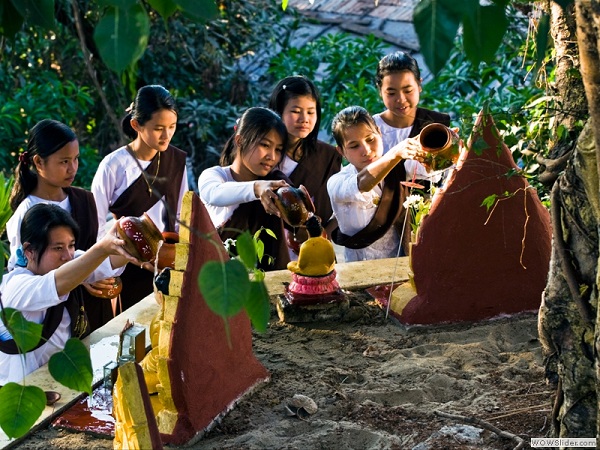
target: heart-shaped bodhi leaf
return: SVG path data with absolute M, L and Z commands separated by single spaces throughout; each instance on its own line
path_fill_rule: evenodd
M 198 276 L 198 282 L 199 288 L 210 310 L 223 318 L 228 342 L 231 347 L 228 323 L 228 318 L 233 316 L 240 312 L 247 300 L 250 288 L 250 283 L 248 271 L 242 262 L 236 259 L 233 259 L 225 262 L 217 261 L 208 261 L 202 268 Z
M 0 426 L 9 438 L 17 438 L 22 436 L 30 430 L 42 413 L 45 407 L 46 401 L 46 397 L 43 390 L 36 386 L 24 386 L 13 382 L 9 382 L 0 389 Z
M 43 327 L 43 325 L 26 320 L 21 312 L 12 308 L 4 308 L 0 313 L 2 321 L 7 328 L 21 352 L 25 353 L 36 347 L 40 340 Z
M 247 269 L 252 270 L 256 266 L 257 256 L 257 251 L 255 243 L 252 237 L 248 231 L 246 231 L 239 235 L 236 241 L 236 247 L 237 253 L 241 260 L 243 262 Z
M 248 298 L 244 306 L 246 312 L 250 318 L 253 326 L 257 331 L 262 333 L 266 331 L 270 315 L 270 305 L 269 296 L 265 285 L 263 281 L 257 281 L 255 280 L 250 282 L 250 289 Z
M 78 338 L 70 338 L 67 342 L 63 350 L 52 355 L 48 363 L 48 368 L 51 375 L 59 382 L 63 385 L 71 389 L 79 391 L 86 392 L 91 395 L 92 391 L 92 387 L 93 373 L 90 354 L 86 346 Z

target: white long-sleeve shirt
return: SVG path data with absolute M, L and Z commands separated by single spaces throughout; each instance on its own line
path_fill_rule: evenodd
M 216 229 L 222 225 L 229 219 L 240 204 L 246 203 L 257 200 L 254 190 L 254 181 L 240 182 L 234 180 L 232 175 L 230 166 L 223 167 L 219 166 L 215 166 L 204 170 L 200 175 L 198 182 L 199 195 L 207 210 Z
M 340 231 L 348 236 L 352 236 L 367 226 L 373 217 L 377 208 L 376 204 L 381 197 L 381 188 L 377 186 L 368 192 L 360 192 L 358 185 L 357 170 L 352 164 L 348 164 L 328 180 L 327 187 L 334 213 L 337 219 Z M 376 259 L 396 257 L 400 240 L 397 232 L 393 225 L 384 236 L 369 246 L 362 249 L 356 249 L 344 248 L 346 262 Z
M 14 308 L 20 311 L 27 320 L 40 324 L 44 321 L 48 309 L 67 300 L 68 295 L 59 296 L 57 292 L 54 269 L 45 275 L 35 275 L 26 268 L 17 266 L 10 272 L 3 277 L 0 290 L 4 307 Z M 53 354 L 63 349 L 67 341 L 71 336 L 70 326 L 72 321 L 65 307 L 60 324 L 49 340 L 38 348 L 23 355 L 18 354 L 12 355 L 0 352 L 0 386 L 10 382 L 20 382 L 25 376 L 48 362 Z M 120 275 L 123 271 L 125 266 L 113 270 L 109 257 L 89 275 L 85 282 L 91 282 Z M 4 325 L 0 320 L 0 339 L 7 340 L 12 339 Z M 77 250 L 75 256 L 76 258 L 82 255 L 83 251 Z
M 138 160 L 140 167 L 134 158 L 127 150 L 125 145 L 109 154 L 101 161 L 93 180 L 91 189 L 97 205 L 99 230 L 98 235 L 99 239 L 106 233 L 106 225 L 109 208 L 120 196 L 130 186 L 141 176 L 140 166 L 144 170 L 150 165 L 151 161 Z M 165 214 L 164 197 L 157 202 L 146 212 L 160 231 L 164 231 L 166 227 L 164 220 Z M 173 183 L 179 183 L 180 190 L 177 208 L 177 218 L 179 218 L 183 196 L 188 191 L 187 168 L 184 168 L 182 180 L 172 180 Z M 178 223 L 175 223 L 176 231 L 178 230 Z

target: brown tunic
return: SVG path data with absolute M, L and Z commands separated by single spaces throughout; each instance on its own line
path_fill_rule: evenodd
M 333 146 L 321 141 L 317 141 L 316 151 L 308 155 L 303 155 L 294 171 L 290 174 L 289 178 L 294 186 L 304 185 L 313 199 L 315 207 L 315 214 L 321 218 L 323 227 L 325 227 L 327 223 L 332 217 L 333 211 L 327 188 L 327 182 L 330 177 L 341 169 L 342 156 L 336 150 Z
M 71 207 L 71 215 L 75 221 L 79 226 L 79 235 L 76 244 L 76 248 L 82 250 L 87 250 L 96 242 L 98 233 L 98 219 L 95 201 L 92 193 L 86 190 L 76 187 L 69 187 L 64 189 L 68 196 Z M 75 325 L 81 304 L 83 304 L 86 313 L 89 326 L 82 337 L 102 326 L 113 317 L 112 312 L 111 304 L 109 299 L 101 299 L 90 294 L 84 287 L 80 285 L 71 291 L 67 305 L 71 317 L 72 325 L 72 330 Z
M 275 239 L 264 231 L 258 238 L 264 243 L 264 259 L 258 264 L 258 268 L 267 271 L 287 269 L 287 264 L 290 260 L 286 242 L 283 223 L 282 219 L 274 215 L 267 214 L 259 199 L 251 202 L 240 204 L 235 210 L 231 218 L 217 230 L 223 242 L 228 239 L 237 239 L 240 233 L 247 230 L 253 234 L 262 227 L 271 230 L 276 235 Z M 262 179 L 266 179 L 275 180 L 282 179 L 291 184 L 290 181 L 282 172 L 275 170 Z M 268 256 L 274 257 L 274 261 L 269 263 Z
M 179 197 L 181 186 L 180 181 L 183 177 L 186 163 L 186 153 L 176 147 L 169 145 L 168 149 L 160 154 L 160 167 L 158 163 L 158 154 L 153 159 L 145 171 L 147 179 L 153 179 L 157 169 L 159 170 L 155 180 L 151 185 L 152 192 L 148 193 L 148 185 L 142 175 L 127 188 L 109 208 L 117 220 L 124 216 L 130 216 L 139 217 L 159 201 L 164 194 L 168 216 L 162 219 L 166 231 L 174 231 L 175 227 Z M 153 273 L 145 269 L 129 264 L 121 276 L 123 287 L 121 293 L 121 300 L 123 312 L 148 295 L 153 292 Z

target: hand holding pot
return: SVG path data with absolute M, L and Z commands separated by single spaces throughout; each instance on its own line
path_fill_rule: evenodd
M 119 236 L 125 243 L 123 246 L 128 253 L 134 256 L 142 262 L 150 262 L 154 260 L 158 250 L 158 242 L 164 239 L 161 233 L 148 215 L 145 212 L 142 216 L 138 217 L 129 216 L 120 218 L 116 224 L 116 229 Z
M 296 227 L 303 226 L 307 219 L 314 214 L 315 208 L 309 193 L 303 185 L 298 188 L 288 186 L 280 188 L 276 191 L 276 197 L 274 201 L 283 220 L 291 226 Z

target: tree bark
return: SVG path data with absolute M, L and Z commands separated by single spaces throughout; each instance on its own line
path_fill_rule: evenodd
M 583 83 L 579 73 L 580 67 L 576 34 L 576 24 L 573 3 L 564 9 L 557 3 L 553 1 L 548 1 L 552 26 L 550 31 L 553 39 L 555 51 L 555 80 L 553 87 L 561 101 L 563 107 L 557 111 L 555 127 L 562 125 L 569 130 L 573 130 L 577 121 L 587 119 L 588 110 Z M 561 156 L 551 154 L 550 158 L 555 158 Z
M 587 147 L 587 152 L 582 153 L 582 165 L 586 170 L 586 176 L 584 182 L 596 223 L 600 222 L 600 190 L 599 186 L 600 160 L 600 132 L 597 128 L 600 124 L 600 3 L 596 0 L 577 0 L 576 7 L 577 33 L 580 57 L 582 78 L 590 111 L 590 120 L 593 133 L 589 140 Z M 594 341 L 593 340 L 596 398 L 596 413 L 600 406 L 600 326 L 600 317 L 597 314 Z M 600 278 L 600 273 L 596 264 L 595 280 L 593 292 L 593 299 L 597 307 L 598 293 L 598 282 Z M 600 437 L 600 415 L 596 415 L 596 435 Z M 596 241 L 596 249 L 598 249 L 598 241 Z
M 589 104 L 589 118 L 577 141 L 575 151 L 564 172 L 558 179 L 552 191 L 553 239 L 553 250 L 548 281 L 539 315 L 539 332 L 545 359 L 547 379 L 558 386 L 554 435 L 561 437 L 594 437 L 600 433 L 600 417 L 598 413 L 600 393 L 600 338 L 598 310 L 598 261 L 599 249 L 598 226 L 600 222 L 600 194 L 598 178 L 600 160 L 597 156 L 600 146 L 600 134 L 594 124 L 600 124 L 600 60 L 599 55 L 600 3 L 596 0 L 576 0 L 574 7 L 576 23 L 576 34 L 568 31 L 574 25 L 568 8 L 566 18 L 556 4 L 552 6 L 552 33 L 555 39 L 577 40 L 578 55 L 574 54 L 570 44 L 558 42 L 556 47 L 557 69 L 557 87 L 565 112 L 582 111 L 582 98 Z M 570 78 L 569 73 L 580 67 L 585 97 L 563 82 Z M 560 115 L 560 120 L 571 127 L 575 124 L 565 115 Z

